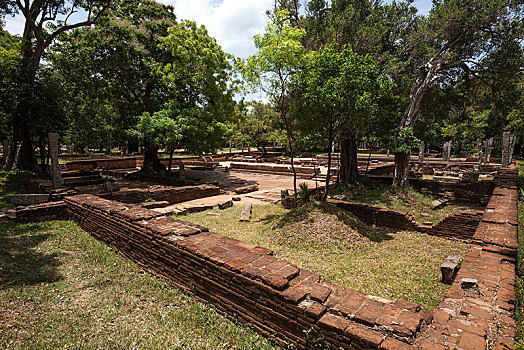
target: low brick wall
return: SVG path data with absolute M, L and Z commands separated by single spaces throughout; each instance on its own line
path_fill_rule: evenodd
M 516 183 L 516 166 L 510 169 L 499 171 L 499 181 L 487 206 L 480 223 L 473 237 L 478 243 L 471 245 L 463 261 L 455 281 L 434 313 L 433 321 L 427 328 L 423 328 L 415 343 L 425 349 L 492 349 L 499 350 L 508 348 L 504 345 L 514 343 L 516 324 L 512 318 L 516 298 L 514 289 L 516 277 L 515 273 L 517 244 L 517 207 L 518 199 Z M 473 278 L 477 280 L 480 294 L 461 290 L 461 278 Z
M 366 204 L 350 202 L 338 200 L 328 199 L 327 202 L 350 212 L 362 221 L 367 223 L 404 230 L 409 230 L 418 231 L 418 225 L 412 215 L 407 212 L 404 212 L 381 208 Z
M 56 201 L 54 202 L 49 202 L 20 207 L 17 207 L 15 211 L 16 213 L 16 221 L 23 222 L 40 222 L 52 220 L 69 220 L 65 202 L 61 201 Z
M 167 278 L 182 289 L 210 302 L 219 310 L 229 315 L 235 315 L 261 333 L 272 337 L 283 345 L 292 344 L 299 348 L 313 348 L 325 346 L 349 349 L 505 349 L 503 344 L 514 341 L 516 325 L 511 317 L 515 306 L 515 273 L 517 242 L 517 206 L 516 167 L 499 172 L 496 187 L 473 237 L 473 243 L 467 252 L 455 281 L 436 310 L 428 313 L 415 304 L 401 299 L 391 301 L 374 297 L 326 282 L 318 275 L 275 257 L 269 250 L 210 232 L 205 228 L 168 217 L 136 205 L 107 200 L 91 195 L 68 196 L 65 201 L 70 216 L 85 230 L 97 238 L 116 247 L 121 253 L 154 272 Z M 386 218 L 398 226 L 417 225 L 407 213 L 378 210 L 374 207 L 368 219 L 379 225 Z M 461 278 L 475 278 L 478 282 L 480 294 L 462 290 Z M 479 213 L 463 212 L 451 217 L 441 228 L 462 218 L 474 222 Z M 363 208 L 334 201 L 338 205 L 357 212 Z
M 126 203 L 140 203 L 152 199 L 156 201 L 166 201 L 172 204 L 212 196 L 219 195 L 221 192 L 220 188 L 212 185 L 199 185 L 197 186 L 185 186 L 173 188 L 147 189 L 136 189 L 122 190 L 107 194 L 100 195 L 101 198 L 111 199 Z
M 67 170 L 79 170 L 83 169 L 87 171 L 95 169 L 124 169 L 133 168 L 137 167 L 137 157 L 126 157 L 124 158 L 98 159 L 94 160 L 84 160 L 74 161 L 68 162 L 64 164 Z
M 484 213 L 483 211 L 462 211 L 449 215 L 438 223 L 431 226 L 431 228 L 425 229 L 420 224 L 418 231 L 424 232 L 431 235 L 463 239 L 467 240 L 472 239 L 479 225 Z
M 458 202 L 469 203 L 486 204 L 489 200 L 493 191 L 496 186 L 497 182 L 496 180 L 491 181 L 485 180 L 472 183 L 465 183 L 461 182 L 457 183 L 445 183 L 436 181 L 420 179 L 409 179 L 409 185 L 418 190 L 423 190 L 435 195 L 442 195 L 446 193 L 452 193 L 454 200 Z M 380 176 L 370 175 L 369 178 L 381 181 L 387 184 L 392 184 L 393 178 L 389 176 Z
M 135 205 L 125 204 L 90 195 L 79 195 L 66 198 L 66 202 L 71 216 L 85 230 L 97 238 L 116 247 L 121 253 L 156 273 L 165 277 L 184 290 L 189 291 L 210 302 L 219 310 L 230 315 L 236 315 L 240 321 L 249 323 L 252 327 L 264 335 L 271 336 L 283 345 L 292 344 L 299 348 L 311 348 L 324 345 L 349 349 L 393 349 L 413 343 L 423 321 L 430 323 L 430 315 L 415 304 L 401 299 L 389 301 L 322 281 L 320 276 L 275 257 L 269 250 L 210 232 L 205 228 L 173 219 Z
M 260 163 L 244 163 L 232 162 L 230 165 L 230 169 L 232 170 L 251 171 L 262 172 L 279 173 L 292 174 L 292 169 L 290 165 L 272 165 Z M 297 174 L 304 175 L 313 176 L 320 171 L 318 168 L 309 167 L 305 167 L 295 166 L 295 170 Z

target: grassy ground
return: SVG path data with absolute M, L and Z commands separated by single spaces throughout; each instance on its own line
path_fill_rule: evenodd
M 463 210 L 472 209 L 482 209 L 476 206 L 464 204 L 449 204 L 432 211 L 432 202 L 439 198 L 428 194 L 421 193 L 411 188 L 400 191 L 393 191 L 390 186 L 375 180 L 364 179 L 362 184 L 357 186 L 346 185 L 342 185 L 332 190 L 332 195 L 342 195 L 344 200 L 370 204 L 376 206 L 396 210 L 408 212 L 413 215 L 418 222 L 430 222 L 437 223 L 450 214 Z
M 0 349 L 56 349 L 60 348 L 109 349 L 271 349 L 272 345 L 247 327 L 231 322 L 220 315 L 211 307 L 200 302 L 139 268 L 136 264 L 122 257 L 110 248 L 92 238 L 72 222 L 64 221 L 24 224 L 0 220 Z M 24 178 L 29 175 L 18 172 L 0 172 L 0 206 L 5 206 L 4 195 L 21 191 Z
M 244 326 L 228 321 L 211 308 L 142 270 L 134 263 L 120 256 L 114 251 L 91 237 L 71 222 L 51 222 L 35 224 L 19 224 L 0 220 L 0 349 L 64 349 L 69 348 L 98 349 L 165 349 L 270 349 L 271 345 L 266 340 Z
M 241 206 L 236 206 L 223 210 L 212 210 L 188 215 L 184 220 L 205 225 L 215 232 L 272 249 L 279 257 L 320 274 L 328 281 L 356 289 L 371 294 L 391 299 L 401 297 L 419 303 L 426 308 L 436 307 L 450 286 L 439 283 L 440 273 L 439 266 L 447 255 L 463 255 L 467 249 L 467 245 L 461 242 L 410 232 L 395 232 L 391 230 L 373 228 L 362 223 L 349 213 L 336 208 L 316 204 L 303 209 L 289 212 L 277 205 L 254 205 L 252 219 L 250 223 L 238 222 Z

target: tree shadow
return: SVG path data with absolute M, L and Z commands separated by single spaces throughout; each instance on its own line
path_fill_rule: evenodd
M 41 233 L 44 228 L 42 225 L 37 223 L 31 224 L 20 224 L 4 220 L 0 220 L 0 258 L 0 288 L 15 286 L 34 285 L 42 283 L 59 281 L 62 277 L 56 268 L 60 265 L 57 253 L 49 254 L 37 251 L 36 247 L 49 238 L 51 234 Z
M 280 215 L 269 215 L 258 220 L 272 225 L 276 228 L 282 229 L 289 225 L 305 221 L 310 218 L 313 211 L 318 210 L 325 214 L 336 216 L 339 221 L 355 230 L 360 235 L 369 239 L 370 241 L 379 243 L 385 241 L 393 239 L 393 234 L 399 231 L 394 229 L 381 227 L 375 227 L 367 224 L 359 219 L 351 213 L 345 210 L 330 204 L 321 202 L 311 202 Z

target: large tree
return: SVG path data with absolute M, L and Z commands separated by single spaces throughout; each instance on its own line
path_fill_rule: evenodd
M 331 158 L 334 142 L 346 138 L 347 134 L 356 134 L 367 129 L 369 124 L 379 112 L 379 100 L 391 89 L 391 83 L 388 77 L 382 75 L 372 56 L 361 56 L 354 53 L 348 44 L 340 48 L 335 43 L 318 51 L 313 51 L 308 54 L 305 68 L 296 76 L 293 94 L 296 102 L 296 118 L 299 124 L 306 133 L 324 135 L 325 146 L 328 150 L 328 169 L 323 200 L 327 198 L 332 165 Z M 356 148 L 353 158 L 356 162 Z
M 253 85 L 265 91 L 278 110 L 279 118 L 284 125 L 288 141 L 288 148 L 290 155 L 293 174 L 293 187 L 295 196 L 297 195 L 296 172 L 294 165 L 294 129 L 289 116 L 290 105 L 289 94 L 293 76 L 303 67 L 305 56 L 305 49 L 302 43 L 305 31 L 292 25 L 293 17 L 289 11 L 284 10 L 276 12 L 273 22 L 267 24 L 264 35 L 255 35 L 254 40 L 258 52 L 248 58 L 245 64 L 243 72 L 245 79 Z
M 12 115 L 13 133 L 13 143 L 21 142 L 17 167 L 21 169 L 36 171 L 36 164 L 30 126 L 32 116 L 28 115 L 26 106 L 30 105 L 32 96 L 31 90 L 37 78 L 37 72 L 44 52 L 60 34 L 72 29 L 94 24 L 111 5 L 111 0 L 91 0 L 79 1 L 75 0 L 65 1 L 41 0 L 4 0 L 0 6 L 0 17 L 9 14 L 19 14 L 25 18 L 25 22 L 20 49 L 20 62 L 16 85 L 17 85 L 14 111 Z M 72 23 L 70 21 L 72 15 L 79 11 L 86 14 L 82 20 Z
M 417 75 L 412 84 L 410 90 L 408 105 L 399 121 L 398 130 L 398 144 L 402 146 L 395 153 L 395 165 L 394 186 L 403 188 L 407 183 L 410 152 L 410 145 L 403 141 L 413 139 L 413 129 L 418 119 L 421 106 L 424 96 L 437 80 L 444 77 L 445 73 L 452 71 L 456 74 L 461 71 L 466 72 L 470 71 L 477 61 L 488 53 L 495 50 L 498 42 L 495 38 L 502 34 L 509 35 L 514 35 L 521 32 L 518 28 L 522 22 L 523 0 L 436 0 L 428 17 L 420 20 L 417 30 L 412 32 L 403 44 L 403 51 L 410 55 L 405 64 L 414 68 Z

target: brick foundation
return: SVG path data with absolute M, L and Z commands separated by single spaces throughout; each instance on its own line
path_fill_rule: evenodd
M 144 202 L 149 199 L 152 199 L 156 201 L 166 201 L 172 204 L 212 196 L 219 195 L 221 192 L 220 188 L 210 185 L 199 185 L 197 186 L 185 186 L 173 188 L 147 189 L 133 189 L 116 191 L 111 194 L 99 195 L 103 198 L 116 200 L 125 203 L 137 203 Z
M 71 216 L 85 230 L 97 238 L 116 247 L 121 253 L 157 273 L 167 278 L 184 290 L 189 290 L 201 298 L 212 303 L 217 309 L 230 315 L 236 314 L 239 320 L 246 322 L 264 335 L 273 336 L 280 344 L 291 343 L 300 348 L 312 347 L 313 340 L 334 347 L 342 346 L 349 349 L 375 349 L 382 345 L 397 342 L 406 346 L 413 341 L 424 320 L 429 321 L 427 312 L 422 311 L 418 305 L 401 299 L 389 301 L 324 282 L 320 276 L 275 257 L 269 250 L 210 232 L 201 227 L 173 219 L 135 205 L 128 205 L 90 195 L 79 195 L 66 198 L 66 202 Z
M 517 240 L 517 204 L 516 167 L 500 172 L 495 190 L 472 237 L 473 243 L 470 247 L 454 282 L 438 308 L 430 313 L 420 309 L 419 305 L 400 299 L 389 301 L 326 282 L 318 275 L 275 257 L 269 250 L 210 232 L 205 228 L 173 219 L 136 205 L 107 200 L 93 195 L 78 195 L 65 198 L 69 214 L 85 230 L 97 238 L 116 247 L 121 253 L 156 273 L 169 279 L 176 285 L 211 303 L 219 310 L 229 315 L 235 315 L 261 333 L 272 337 L 282 344 L 293 344 L 299 348 L 312 348 L 316 345 L 357 349 L 502 349 L 502 344 L 514 341 L 515 323 L 511 317 L 515 301 L 514 289 Z M 379 224 L 387 219 L 398 225 L 415 225 L 407 213 L 374 210 L 373 222 Z M 436 231 L 448 231 L 461 218 L 474 222 L 479 215 L 473 212 L 453 214 L 440 225 L 431 226 Z M 480 295 L 461 290 L 461 278 L 477 278 Z

